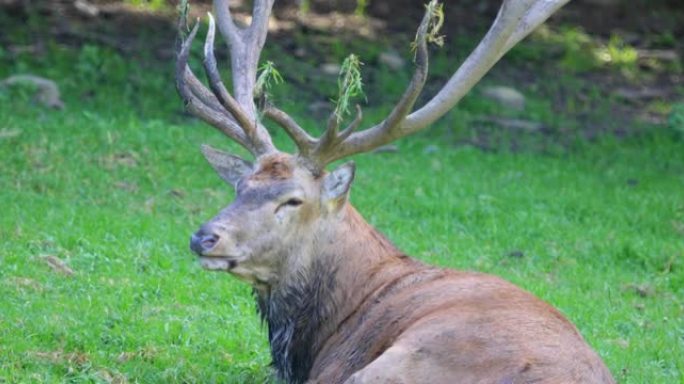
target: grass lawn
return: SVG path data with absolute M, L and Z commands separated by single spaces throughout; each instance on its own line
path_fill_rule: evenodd
M 129 60 L 96 45 L 73 50 L 54 45 L 42 61 L 24 56 L 0 59 L 0 78 L 26 71 L 55 79 L 62 89 L 66 110 L 49 111 L 33 103 L 30 88 L 0 89 L 0 383 L 62 382 L 77 383 L 223 383 L 272 382 L 267 341 L 248 287 L 227 275 L 202 271 L 187 246 L 190 234 L 231 200 L 232 193 L 204 162 L 198 149 L 202 142 L 244 153 L 210 128 L 184 116 L 173 86 L 172 66 Z M 493 107 L 475 95 L 428 131 L 398 143 L 398 152 L 357 155 L 357 177 L 351 199 L 364 216 L 408 253 L 435 265 L 494 273 L 512 281 L 554 305 L 575 323 L 621 383 L 684 383 L 684 140 L 672 130 L 654 128 L 636 137 L 620 140 L 607 137 L 593 143 L 577 142 L 570 148 L 547 151 L 487 151 L 454 144 L 454 126 L 476 111 Z M 275 91 L 274 100 L 313 131 L 319 129 L 293 85 Z M 530 108 L 521 117 L 563 120 L 531 92 Z M 366 109 L 367 122 L 377 121 L 387 110 L 389 102 Z M 388 78 L 374 93 L 394 92 L 396 79 Z M 281 131 L 273 133 L 281 148 L 292 148 Z M 298 70 L 285 66 L 282 73 Z

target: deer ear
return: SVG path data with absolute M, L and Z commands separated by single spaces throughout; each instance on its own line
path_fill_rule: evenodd
M 333 210 L 341 208 L 348 199 L 350 189 L 355 173 L 355 164 L 350 161 L 340 166 L 324 177 L 322 189 L 322 196 L 323 204 Z
M 252 172 L 252 164 L 249 162 L 237 156 L 220 151 L 208 145 L 205 144 L 201 146 L 201 151 L 208 162 L 223 180 L 235 187 L 239 179 L 243 176 Z

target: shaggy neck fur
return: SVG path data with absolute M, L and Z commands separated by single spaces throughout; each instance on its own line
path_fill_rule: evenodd
M 336 283 L 333 272 L 325 269 L 318 261 L 310 272 L 302 273 L 299 277 L 299 283 L 289 284 L 276 290 L 256 295 L 259 311 L 263 320 L 268 324 L 268 334 L 273 364 L 277 371 L 279 377 L 289 383 L 303 383 L 307 380 L 316 352 L 315 343 L 320 329 L 324 323 L 335 315 L 335 305 L 331 301 Z
M 296 272 L 280 285 L 267 290 L 254 291 L 261 317 L 267 324 L 273 362 L 279 377 L 288 383 L 304 383 L 308 378 L 315 358 L 327 340 L 335 331 L 345 317 L 361 304 L 359 298 L 365 296 L 364 290 L 373 287 L 361 285 L 361 290 L 357 284 L 364 281 L 364 272 L 372 270 L 371 266 L 376 265 L 389 258 L 398 256 L 399 252 L 387 239 L 366 223 L 353 207 L 346 205 L 342 223 L 318 237 L 311 265 Z M 346 281 L 353 275 L 355 282 Z M 300 255 L 289 255 L 294 258 Z

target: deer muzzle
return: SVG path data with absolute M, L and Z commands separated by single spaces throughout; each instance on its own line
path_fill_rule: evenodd
M 215 233 L 207 233 L 203 230 L 205 229 L 201 229 L 191 236 L 190 245 L 190 249 L 194 252 L 199 256 L 204 256 L 210 253 L 216 246 L 220 240 L 220 236 Z
M 190 244 L 190 249 L 200 257 L 200 262 L 203 268 L 210 270 L 216 270 L 229 271 L 233 269 L 237 266 L 238 262 L 235 257 L 223 254 L 222 248 L 226 241 L 212 224 L 205 224 L 195 233 L 191 235 Z

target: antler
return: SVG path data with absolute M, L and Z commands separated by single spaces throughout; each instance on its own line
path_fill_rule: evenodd
M 355 154 L 368 151 L 425 128 L 449 111 L 494 65 L 503 55 L 569 0 L 504 0 L 496 19 L 483 39 L 439 92 L 420 109 L 411 112 L 426 82 L 428 70 L 428 43 L 437 39 L 436 33 L 441 25 L 442 14 L 437 0 L 431 0 L 417 32 L 414 44 L 416 69 L 406 91 L 388 116 L 380 123 L 364 130 L 356 131 L 362 120 L 361 109 L 357 106 L 356 118 L 348 127 L 340 131 L 338 116 L 332 115 L 322 136 L 317 139 L 311 136 L 284 112 L 271 105 L 266 105 L 263 114 L 281 126 L 297 145 L 300 159 L 315 173 L 319 173 L 332 161 Z M 189 111 L 215 127 L 249 150 L 257 157 L 276 150 L 267 131 L 257 118 L 253 99 L 258 60 L 266 37 L 268 18 L 275 0 L 254 0 L 252 25 L 242 29 L 233 22 L 227 0 L 215 0 L 214 6 L 219 28 L 230 49 L 235 99 L 221 82 L 213 52 L 214 22 L 210 14 L 209 30 L 205 44 L 205 67 L 211 90 L 207 89 L 195 76 L 187 65 L 190 46 L 197 32 L 197 25 L 180 47 L 176 72 L 178 89 Z
M 437 0 L 432 0 L 427 6 L 427 11 L 417 31 L 415 45 L 415 72 L 405 92 L 388 117 L 377 125 L 364 130 L 352 133 L 352 128 L 337 133 L 337 125 L 330 125 L 320 139 L 314 140 L 298 126 L 289 122 L 285 123 L 279 113 L 272 111 L 266 114 L 282 125 L 298 146 L 301 155 L 311 163 L 314 169 L 322 170 L 327 164 L 335 160 L 355 154 L 368 151 L 425 128 L 449 111 L 494 65 L 503 55 L 569 0 L 504 0 L 496 19 L 488 32 L 478 46 L 462 64 L 443 88 L 423 107 L 412 113 L 413 107 L 425 84 L 428 68 L 428 55 L 427 44 L 436 32 L 434 26 L 438 21 Z M 353 123 L 354 128 L 359 123 Z
M 189 111 L 206 122 L 215 127 L 247 149 L 256 157 L 276 150 L 266 129 L 257 118 L 255 105 L 253 100 L 258 60 L 266 38 L 269 15 L 275 0 L 258 0 L 254 2 L 252 23 L 247 28 L 240 28 L 233 21 L 227 0 L 216 0 L 214 6 L 218 19 L 219 29 L 230 49 L 232 78 L 235 97 L 230 94 L 222 82 L 218 71 L 214 54 L 215 23 L 213 17 L 209 13 L 209 28 L 204 47 L 204 66 L 210 89 L 206 88 L 197 78 L 188 65 L 189 51 L 198 29 L 197 22 L 187 38 L 179 44 L 176 69 L 177 88 Z

